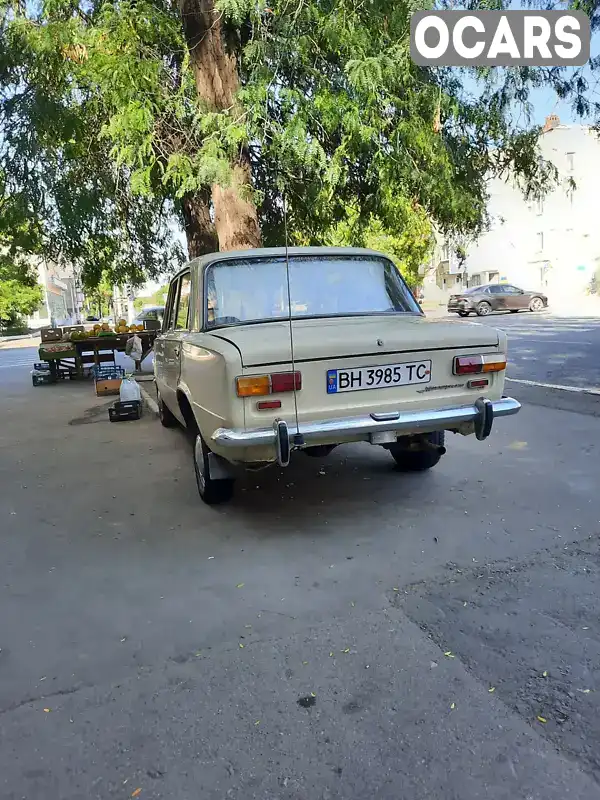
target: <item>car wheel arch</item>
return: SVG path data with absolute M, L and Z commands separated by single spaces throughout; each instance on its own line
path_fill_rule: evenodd
M 177 390 L 177 400 L 179 408 L 187 429 L 194 438 L 199 431 L 199 427 L 197 422 L 189 396 L 182 386 L 179 386 Z

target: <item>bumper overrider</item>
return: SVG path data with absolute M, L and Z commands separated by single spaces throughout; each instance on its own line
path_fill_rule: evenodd
M 288 465 L 291 450 L 295 447 L 309 446 L 327 438 L 340 436 L 340 440 L 359 437 L 374 444 L 383 444 L 392 440 L 385 435 L 394 437 L 404 432 L 411 434 L 427 433 L 436 430 L 453 430 L 472 423 L 477 440 L 484 440 L 489 436 L 494 418 L 516 414 L 522 406 L 516 399 L 503 396 L 499 401 L 480 398 L 470 405 L 419 411 L 374 413 L 360 416 L 300 423 L 299 428 L 282 420 L 278 420 L 269 428 L 239 429 L 218 428 L 212 436 L 213 442 L 223 448 L 245 448 L 275 446 L 277 454 L 277 462 L 283 466 Z

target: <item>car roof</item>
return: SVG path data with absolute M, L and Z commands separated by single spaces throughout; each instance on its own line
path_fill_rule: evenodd
M 384 253 L 366 248 L 346 247 L 289 247 L 286 252 L 286 247 L 275 247 L 273 248 L 261 248 L 218 252 L 200 256 L 184 264 L 173 276 L 172 280 L 192 267 L 197 267 L 199 271 L 204 271 L 207 267 L 216 262 L 245 258 L 280 258 L 285 256 L 287 252 L 290 257 L 301 256 L 366 256 L 384 258 L 390 262 L 390 257 Z

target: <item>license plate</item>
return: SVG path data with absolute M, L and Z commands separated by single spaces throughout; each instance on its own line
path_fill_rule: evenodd
M 401 386 L 405 385 L 429 383 L 431 379 L 431 360 L 426 361 L 409 362 L 372 367 L 342 369 L 327 370 L 327 394 L 335 393 Z

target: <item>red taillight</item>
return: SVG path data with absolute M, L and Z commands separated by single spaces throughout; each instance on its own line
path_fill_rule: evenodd
M 302 388 L 302 381 L 301 374 L 298 370 L 297 372 L 287 372 L 271 374 L 271 394 L 294 391 L 294 389 L 299 390 Z
M 461 375 L 476 374 L 494 372 L 500 372 L 506 369 L 506 356 L 503 354 L 487 354 L 485 355 L 478 355 L 455 357 L 454 360 L 453 371 L 455 375 Z
M 483 362 L 482 356 L 465 356 L 463 357 L 456 357 L 454 360 L 454 374 L 459 375 L 476 374 L 482 372 Z
M 239 397 L 258 396 L 288 392 L 301 389 L 302 385 L 301 372 L 286 372 L 267 375 L 241 376 L 236 378 L 236 392 Z

